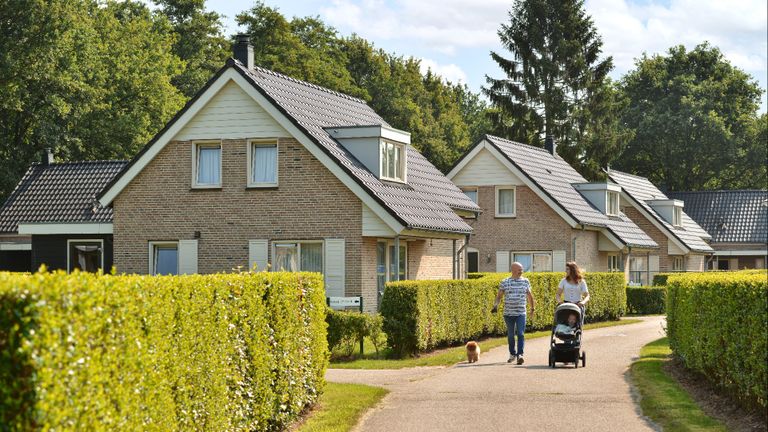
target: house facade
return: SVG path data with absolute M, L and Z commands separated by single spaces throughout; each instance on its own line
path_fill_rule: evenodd
M 706 271 L 714 251 L 708 242 L 712 238 L 705 230 L 686 214 L 683 201 L 669 198 L 646 178 L 614 170 L 608 170 L 607 174 L 611 180 L 620 185 L 622 189 L 621 200 L 622 211 L 649 235 L 660 246 L 657 254 L 649 254 L 646 258 L 638 257 L 630 263 L 631 282 L 644 284 L 652 282 L 652 275 L 661 272 Z M 650 272 L 651 280 L 644 277 Z
M 768 190 L 718 190 L 712 191 L 676 192 L 666 194 L 670 197 L 684 202 L 686 213 L 711 236 L 710 245 L 714 250 L 709 269 L 718 270 L 765 269 L 768 256 Z
M 323 272 L 328 296 L 361 296 L 366 310 L 376 310 L 385 282 L 402 279 L 447 279 L 464 277 L 463 247 L 472 229 L 462 217 L 477 213 L 480 209 L 411 145 L 409 133 L 393 129 L 363 101 L 252 65 L 252 52 L 245 40 L 237 41 L 235 55 L 184 108 L 99 194 L 98 201 L 113 211 L 114 264 L 120 273 L 208 273 L 250 268 Z
M 495 272 L 507 272 L 512 262 L 520 262 L 526 271 L 563 271 L 566 261 L 575 261 L 588 271 L 628 271 L 629 256 L 655 251 L 659 246 L 617 208 L 619 186 L 608 183 L 589 183 L 566 162 L 557 155 L 554 143 L 548 141 L 548 149 L 542 149 L 493 136 L 487 134 L 465 154 L 447 176 L 483 209 L 482 213 L 466 220 L 474 229 L 467 248 L 468 271 Z

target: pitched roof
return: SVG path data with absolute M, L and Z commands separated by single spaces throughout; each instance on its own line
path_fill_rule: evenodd
M 516 142 L 487 134 L 484 139 L 491 144 L 524 174 L 537 185 L 568 214 L 576 221 L 581 224 L 604 228 L 610 231 L 628 246 L 635 247 L 654 248 L 658 246 L 652 239 L 624 214 L 615 217 L 606 215 L 590 203 L 572 184 L 585 183 L 586 179 L 564 160 L 559 157 L 554 156 L 544 149 Z
M 712 243 L 768 243 L 768 190 L 718 190 L 712 191 L 678 192 L 666 193 L 670 198 L 679 199 L 684 201 L 685 212 L 712 236 Z
M 27 171 L 0 209 L 0 233 L 17 233 L 19 223 L 60 222 L 112 222 L 112 208 L 104 207 L 95 202 L 95 195 L 126 165 L 127 161 L 87 161 L 85 162 L 69 162 L 46 165 L 35 163 Z
M 614 170 L 608 170 L 609 178 L 619 184 L 630 197 L 635 201 L 674 237 L 692 251 L 703 252 L 714 252 L 710 245 L 706 242 L 711 236 L 683 211 L 682 216 L 682 227 L 675 227 L 652 208 L 648 201 L 669 199 L 666 195 L 654 185 L 647 178 Z
M 368 169 L 326 131 L 327 128 L 349 126 L 390 125 L 362 100 L 259 67 L 248 69 L 234 59 L 229 59 L 226 66 L 199 92 L 198 96 L 228 68 L 232 68 L 248 81 L 290 121 L 311 140 L 393 217 L 406 228 L 411 229 L 459 233 L 469 233 L 473 230 L 454 210 L 480 211 L 479 207 L 428 161 L 412 146 L 407 146 L 407 184 L 382 181 Z M 182 111 L 131 162 L 132 165 L 184 111 Z M 118 181 L 117 177 L 100 195 Z M 185 110 L 195 102 L 194 98 Z

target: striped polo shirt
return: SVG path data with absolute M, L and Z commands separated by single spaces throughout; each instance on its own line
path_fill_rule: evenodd
M 511 316 L 526 315 L 527 295 L 531 290 L 530 282 L 527 278 L 523 277 L 514 280 L 511 276 L 501 281 L 499 288 L 504 292 L 504 309 L 503 314 L 506 316 Z

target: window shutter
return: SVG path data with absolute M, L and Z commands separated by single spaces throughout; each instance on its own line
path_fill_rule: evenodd
M 553 272 L 565 272 L 566 256 L 566 251 L 560 250 L 554 250 L 553 253 Z
M 508 273 L 510 270 L 510 251 L 496 251 L 496 272 L 501 273 Z
M 649 270 L 651 273 L 655 273 L 659 272 L 659 256 L 657 255 L 650 255 L 649 258 Z
M 267 270 L 268 258 L 268 240 L 264 239 L 257 240 L 249 240 L 249 260 L 248 262 L 249 270 L 263 271 Z
M 345 296 L 345 239 L 325 239 L 324 244 L 324 260 L 325 266 L 324 271 L 326 295 L 329 296 L 340 297 Z
M 198 240 L 179 240 L 178 247 L 178 264 L 179 274 L 196 274 L 198 271 Z

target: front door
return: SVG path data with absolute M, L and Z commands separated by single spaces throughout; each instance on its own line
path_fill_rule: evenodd
M 397 267 L 397 262 L 395 259 L 395 246 L 393 241 L 382 241 L 377 241 L 377 281 L 378 305 L 380 305 L 382 296 L 383 296 L 386 283 L 395 280 L 403 280 L 407 279 L 407 244 L 401 240 L 399 250 L 399 270 Z

